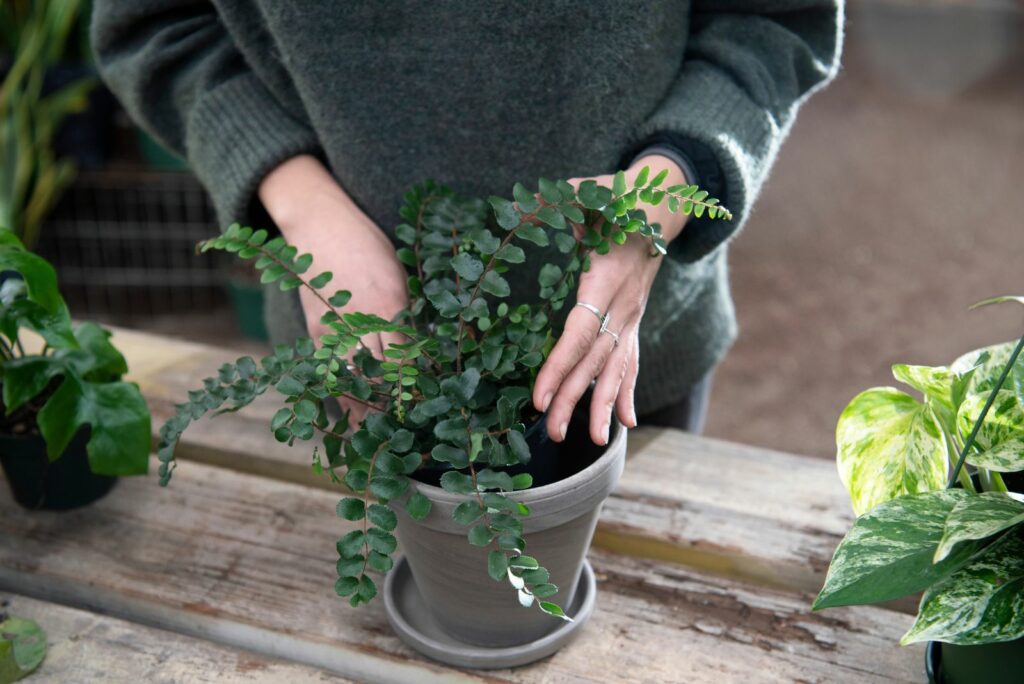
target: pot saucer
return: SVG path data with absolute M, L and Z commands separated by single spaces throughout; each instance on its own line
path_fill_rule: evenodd
M 386 577 L 384 595 L 387 617 L 393 629 L 402 641 L 423 655 L 446 664 L 468 668 L 491 669 L 521 666 L 543 658 L 555 652 L 574 638 L 592 614 L 596 597 L 596 580 L 589 561 L 585 560 L 573 602 L 566 610 L 574 622 L 562 622 L 554 631 L 535 641 L 515 647 L 489 648 L 460 642 L 443 631 L 428 611 L 411 573 L 407 562 L 403 557 Z

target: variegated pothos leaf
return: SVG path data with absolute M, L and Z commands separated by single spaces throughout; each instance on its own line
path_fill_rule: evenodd
M 1024 470 L 1024 438 L 1013 438 L 1005 441 L 983 452 L 969 454 L 966 460 L 971 464 L 991 471 L 1006 472 L 1014 472 Z
M 923 596 L 916 621 L 901 640 L 902 644 L 933 640 L 965 645 L 972 645 L 1008 641 L 1024 636 L 1024 526 L 1018 525 L 953 574 L 927 590 Z
M 961 543 L 940 563 L 933 563 L 935 550 L 943 535 L 947 517 L 958 502 L 971 495 L 964 490 L 954 489 L 905 496 L 883 503 L 857 519 L 835 552 L 823 587 L 814 604 L 814 609 L 846 605 L 872 603 L 895 599 L 924 589 L 951 573 L 968 560 L 982 545 L 976 542 Z
M 988 492 L 961 498 L 950 512 L 946 520 L 943 534 L 934 556 L 934 561 L 939 562 L 948 556 L 956 544 L 966 541 L 984 539 L 1010 528 L 1024 521 L 1024 504 L 1002 493 Z
M 954 376 L 949 367 L 943 366 L 937 367 L 897 364 L 892 366 L 892 373 L 895 379 L 916 389 L 922 393 L 946 429 L 951 431 L 954 429 L 956 412 L 953 399 Z
M 879 504 L 905 494 L 938 490 L 944 487 L 948 463 L 946 439 L 931 408 L 905 393 L 893 388 L 878 387 L 867 390 L 853 399 L 840 416 L 837 427 L 837 461 L 841 480 L 846 487 L 856 513 L 861 515 Z
M 1007 442 L 1024 439 L 1024 408 L 1014 392 L 1004 389 L 999 391 L 977 435 L 975 443 L 980 450 L 987 451 Z M 988 398 L 988 393 L 971 393 L 966 398 L 960 408 L 957 418 L 958 430 L 963 438 L 970 433 Z

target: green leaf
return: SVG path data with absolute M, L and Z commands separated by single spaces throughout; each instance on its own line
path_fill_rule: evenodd
M 531 452 L 523 434 L 517 431 L 513 430 L 508 433 L 508 442 L 513 454 L 520 464 L 524 464 L 529 462 L 531 458 Z
M 44 259 L 20 247 L 4 244 L 0 249 L 0 272 L 14 271 L 20 274 L 25 284 L 28 300 L 37 304 L 50 314 L 56 314 L 66 307 L 58 289 L 57 278 L 54 268 Z
M 481 547 L 490 544 L 494 535 L 484 524 L 477 524 L 471 528 L 468 534 L 468 540 L 471 545 Z
M 454 471 L 449 471 L 441 475 L 440 482 L 443 489 L 449 492 L 460 494 L 470 494 L 476 491 L 471 477 L 462 473 Z
M 336 506 L 337 515 L 347 520 L 354 521 L 363 520 L 365 513 L 364 500 L 349 497 L 341 499 Z
M 639 173 L 636 178 L 634 182 L 634 187 L 639 188 L 645 185 L 648 179 L 650 171 L 650 166 L 644 166 Z
M 388 500 L 398 498 L 406 489 L 408 485 L 408 480 L 404 477 L 394 477 L 378 475 L 375 473 L 370 481 L 370 490 L 374 495 L 380 499 Z
M 532 475 L 528 473 L 522 473 L 512 477 L 513 485 L 513 490 L 518 490 L 527 489 L 531 487 L 533 483 Z
M 394 511 L 387 506 L 379 504 L 371 504 L 368 509 L 367 516 L 370 523 L 387 531 L 394 530 L 397 525 L 397 517 Z
M 596 181 L 590 180 L 581 182 L 578 193 L 579 201 L 585 208 L 593 210 L 601 210 L 612 200 L 612 194 L 609 189 L 599 186 Z
M 421 493 L 417 491 L 406 501 L 406 512 L 415 520 L 421 520 L 425 519 L 431 510 L 432 504 L 430 500 Z
M 554 204 L 559 203 L 562 199 L 561 194 L 556 183 L 545 178 L 539 178 L 539 190 L 541 195 L 545 201 Z
M 623 171 L 618 171 L 614 176 L 612 190 L 615 196 L 621 196 L 627 192 L 627 185 L 625 175 Z
M 1024 527 L 1018 527 L 986 549 L 969 563 L 942 581 L 929 588 L 923 596 L 916 621 L 901 640 L 901 645 L 932 640 L 965 645 L 974 645 L 1014 640 L 1024 636 Z
M 462 305 L 452 292 L 444 289 L 441 289 L 427 293 L 427 298 L 430 302 L 441 315 L 448 318 L 453 318 L 457 316 L 462 309 Z
M 507 575 L 508 565 L 508 560 L 504 552 L 496 550 L 491 550 L 488 555 L 488 573 L 493 580 L 500 581 L 504 580 Z
M 343 576 L 338 578 L 335 585 L 335 590 L 338 596 L 347 597 L 355 592 L 359 585 L 359 579 L 355 576 Z
M 898 380 L 913 387 L 926 396 L 940 402 L 952 410 L 951 395 L 953 375 L 949 367 L 933 367 L 898 364 L 892 366 L 893 376 Z
M 1024 522 L 1024 504 L 1001 493 L 988 492 L 963 498 L 958 501 L 946 519 L 943 535 L 935 552 L 934 561 L 939 562 L 946 558 L 957 544 L 966 541 L 985 539 Z
M 336 544 L 336 549 L 341 557 L 350 557 L 355 556 L 360 553 L 365 542 L 365 533 L 361 530 L 353 530 L 342 537 Z
M 509 231 L 519 225 L 520 221 L 519 215 L 513 203 L 501 197 L 491 196 L 488 200 L 492 207 L 499 226 Z
M 841 479 L 849 492 L 854 510 L 859 515 L 879 504 L 904 494 L 941 489 L 945 483 L 947 464 L 947 448 L 944 436 L 931 409 L 907 394 L 892 388 L 873 388 L 856 396 L 841 414 L 837 427 L 838 465 Z
M 357 595 L 363 602 L 367 602 L 373 599 L 377 594 L 377 588 L 373 580 L 367 575 L 362 575 L 359 580 L 359 585 L 357 591 Z
M 334 293 L 328 300 L 330 305 L 336 308 L 341 308 L 348 304 L 351 298 L 351 292 L 346 290 L 341 290 Z
M 509 563 L 511 567 L 523 569 L 539 569 L 539 562 L 533 557 L 523 555 L 519 555 L 511 559 Z
M 7 415 L 11 413 L 29 400 L 35 397 L 47 387 L 52 379 L 62 374 L 65 369 L 65 365 L 53 357 L 27 356 L 13 359 L 3 364 L 3 381 L 2 386 L 3 400 Z
M 568 617 L 560 606 L 551 602 L 544 601 L 540 601 L 539 606 L 543 612 L 562 619 L 568 622 L 573 622 L 572 618 Z
M 549 244 L 548 234 L 541 227 L 530 224 L 523 224 L 517 231 L 516 236 L 544 248 Z M 554 212 L 555 209 L 547 208 Z
M 397 540 L 392 534 L 378 527 L 371 527 L 366 534 L 367 542 L 371 549 L 385 555 L 389 555 L 395 551 L 397 547 Z
M 445 378 L 441 383 L 441 390 L 444 395 L 463 405 L 471 401 L 479 385 L 480 379 L 480 371 L 476 368 L 469 368 L 460 374 Z
M 83 363 L 75 364 L 77 372 L 84 378 L 103 381 L 118 379 L 128 371 L 127 363 L 124 357 L 110 342 L 111 333 L 95 323 L 86 322 L 79 325 L 74 332 L 74 336 L 83 355 Z M 58 353 L 64 357 L 70 358 L 75 352 L 70 351 Z
M 553 287 L 558 283 L 562 276 L 562 271 L 560 267 L 554 264 L 546 263 L 541 268 L 539 272 L 538 279 L 539 284 L 543 287 Z
M 27 619 L 10 616 L 0 622 L 0 682 L 13 682 L 33 672 L 44 660 L 47 650 L 47 636 L 37 623 Z
M 452 516 L 455 521 L 461 524 L 466 525 L 472 524 L 483 516 L 485 511 L 476 500 L 470 500 L 460 503 L 453 511 Z
M 315 289 L 319 289 L 327 285 L 332 280 L 333 276 L 332 272 L 325 271 L 310 280 L 309 285 Z
M 959 544 L 943 561 L 933 564 L 933 557 L 943 535 L 947 518 L 958 502 L 972 495 L 965 491 L 953 489 L 904 496 L 885 502 L 858 518 L 835 552 L 823 587 L 813 606 L 815 610 L 834 606 L 873 603 L 895 599 L 924 589 L 950 574 L 962 565 L 982 546 L 978 542 Z
M 506 297 L 510 295 L 511 291 L 509 284 L 504 278 L 495 271 L 492 270 L 487 272 L 480 284 L 481 290 L 498 297 Z
M 389 555 L 381 553 L 372 549 L 367 556 L 367 565 L 374 570 L 381 573 L 388 573 L 393 567 L 393 560 Z
M 435 445 L 431 451 L 432 458 L 436 461 L 451 464 L 454 468 L 459 469 L 468 467 L 469 463 L 468 455 L 464 449 L 443 443 Z
M 520 183 L 516 183 L 513 187 L 513 195 L 521 211 L 527 213 L 533 213 L 538 208 L 539 204 L 534 193 L 529 190 Z
M 992 471 L 1003 472 L 1015 472 L 1024 470 L 1024 438 L 1011 438 L 983 452 L 967 454 L 966 463 Z
M 463 278 L 471 282 L 475 282 L 483 272 L 484 268 L 484 264 L 479 259 L 468 253 L 463 252 L 453 257 L 450 261 L 452 268 Z
M 556 207 L 543 207 L 538 210 L 536 215 L 538 219 L 547 225 L 558 230 L 563 230 L 567 227 L 564 216 Z M 519 229 L 518 235 L 532 241 L 541 246 L 546 246 L 548 242 L 546 233 L 541 233 L 545 236 L 541 242 L 536 239 L 526 238 L 523 229 Z M 541 229 L 531 226 L 533 228 Z
M 438 439 L 459 444 L 464 443 L 467 435 L 467 425 L 465 420 L 460 417 L 440 421 L 435 426 L 433 432 Z
M 511 244 L 507 244 L 498 251 L 495 256 L 498 260 L 516 264 L 525 262 L 525 253 L 522 248 Z
M 147 473 L 151 440 L 151 423 L 148 408 L 137 386 L 126 382 L 94 383 L 84 381 L 68 373 L 58 388 L 39 412 L 36 422 L 47 445 L 47 452 L 51 461 L 60 457 L 75 434 L 87 424 L 91 427 L 87 450 L 91 471 L 97 474 L 120 476 L 139 475 Z
M 544 598 L 552 596 L 558 592 L 558 588 L 556 585 L 549 583 L 544 583 L 532 587 L 533 594 L 538 598 Z
M 989 451 L 1005 443 L 1024 440 L 1024 408 L 1015 392 L 1007 389 L 1000 389 L 976 437 L 975 443 L 982 451 Z M 969 394 L 962 403 L 957 418 L 960 434 L 964 436 L 968 435 L 981 412 L 988 398 L 988 392 Z

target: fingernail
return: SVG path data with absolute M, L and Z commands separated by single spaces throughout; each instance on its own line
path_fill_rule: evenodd
M 607 421 L 602 428 L 602 440 L 603 440 L 602 444 L 607 444 L 609 440 L 609 434 L 610 426 Z
M 562 422 L 559 427 L 560 440 L 564 440 L 566 435 L 567 429 L 567 422 Z
M 629 427 L 634 428 L 638 426 L 638 420 L 636 415 L 635 408 L 631 410 L 630 419 L 630 423 Z
M 544 397 L 541 404 L 541 411 L 546 412 L 552 400 L 553 396 L 553 392 L 548 392 Z

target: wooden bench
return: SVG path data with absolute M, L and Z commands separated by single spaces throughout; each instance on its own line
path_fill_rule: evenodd
M 183 460 L 169 489 L 160 489 L 152 478 L 123 479 L 108 497 L 88 508 L 65 514 L 24 512 L 0 492 L 0 588 L 35 607 L 51 635 L 54 662 L 44 662 L 39 674 L 56 678 L 68 659 L 80 658 L 85 668 L 99 668 L 136 634 L 145 647 L 146 658 L 181 652 L 171 680 L 203 679 L 210 671 L 226 677 L 232 663 L 252 662 L 283 680 L 306 681 L 312 667 L 361 682 L 508 681 L 822 682 L 923 681 L 922 647 L 899 648 L 897 639 L 910 624 L 910 616 L 881 608 L 851 608 L 812 614 L 808 609 L 835 545 L 853 517 L 831 463 L 660 430 L 637 430 L 630 434 L 630 456 L 622 482 L 604 508 L 591 557 L 599 582 L 598 609 L 578 640 L 545 661 L 513 671 L 465 672 L 426 661 L 390 633 L 380 602 L 354 610 L 333 595 L 335 540 L 352 526 L 333 514 L 339 494 L 324 477 L 314 477 L 306 450 L 283 448 L 271 438 L 265 424 L 273 410 L 268 400 L 245 412 L 205 421 L 189 433 L 179 452 Z M 116 339 L 154 411 L 156 428 L 186 391 L 238 353 L 119 330 Z M 106 616 L 123 640 L 97 636 L 96 648 L 67 644 L 73 629 L 46 624 L 67 624 L 66 606 Z M 142 681 L 126 674 L 117 681 Z

